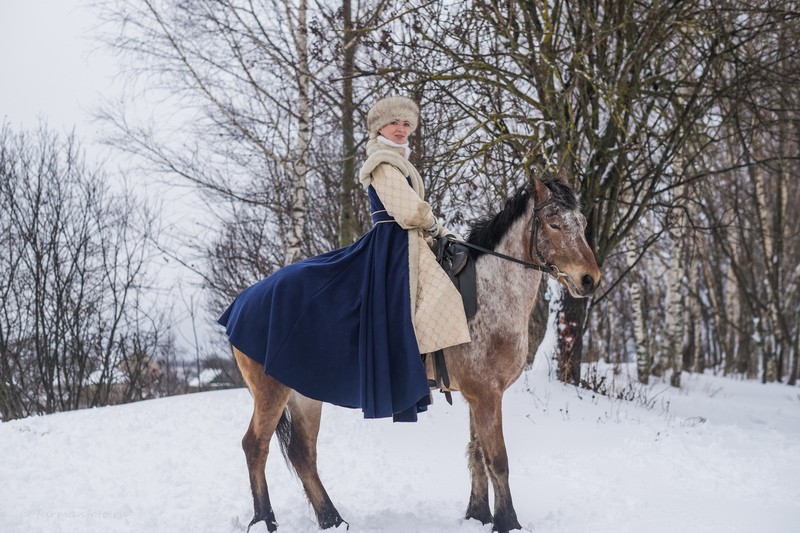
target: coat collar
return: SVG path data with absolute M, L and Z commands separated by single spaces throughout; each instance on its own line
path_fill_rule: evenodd
M 376 139 L 370 139 L 367 144 L 366 148 L 366 152 L 368 157 L 378 152 L 382 151 L 386 151 L 390 152 L 395 153 L 405 158 L 405 149 L 401 147 L 392 147 L 380 142 Z
M 410 179 L 412 188 L 418 194 L 420 198 L 424 198 L 425 194 L 423 182 L 421 177 L 416 169 L 405 156 L 403 148 L 395 148 L 378 142 L 374 139 L 370 139 L 367 144 L 366 150 L 368 157 L 364 163 L 359 173 L 359 181 L 366 189 L 371 183 L 372 179 L 371 172 L 379 165 L 383 163 L 387 163 L 397 168 L 406 177 Z

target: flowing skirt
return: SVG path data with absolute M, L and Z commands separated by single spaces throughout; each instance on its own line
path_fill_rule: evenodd
M 425 410 L 430 401 L 430 393 L 413 326 L 409 292 L 408 233 L 394 222 L 378 223 L 355 244 L 286 266 L 243 291 L 217 321 L 223 325 L 233 346 L 263 366 L 266 373 L 285 385 L 308 397 L 346 407 L 362 409 L 366 419 L 394 416 L 394 421 L 416 421 L 417 413 Z

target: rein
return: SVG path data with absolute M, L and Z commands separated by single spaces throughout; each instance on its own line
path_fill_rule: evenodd
M 460 241 L 449 235 L 445 237 L 450 241 L 481 252 L 487 254 L 495 256 L 508 261 L 522 265 L 526 268 L 536 270 L 553 275 L 554 270 L 560 272 L 555 265 L 542 265 L 524 261 L 471 243 L 464 241 Z
M 540 262 L 540 264 L 529 262 L 507 255 L 464 241 L 460 241 L 448 235 L 448 240 L 459 243 L 464 246 L 523 266 L 528 269 L 533 269 L 548 274 L 555 280 L 564 277 L 569 281 L 571 281 L 567 274 L 563 272 L 555 265 L 546 260 L 540 251 L 538 245 L 538 229 L 541 222 L 538 212 L 554 202 L 554 200 L 551 196 L 541 204 L 533 207 L 534 215 L 531 227 L 529 246 L 529 255 L 535 252 L 537 258 Z

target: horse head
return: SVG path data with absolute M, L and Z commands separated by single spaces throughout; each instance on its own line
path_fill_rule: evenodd
M 600 272 L 594 255 L 585 238 L 586 219 L 580 211 L 575 193 L 562 178 L 543 180 L 534 180 L 533 188 L 534 204 L 531 215 L 531 230 L 528 248 L 529 260 L 547 267 L 554 278 L 566 288 L 573 297 L 584 298 L 591 296 L 600 284 Z

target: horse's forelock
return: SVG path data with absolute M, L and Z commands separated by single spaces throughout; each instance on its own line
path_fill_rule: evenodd
M 565 182 L 559 179 L 543 179 L 543 184 L 550 190 L 551 196 L 556 204 L 568 210 L 574 210 L 578 208 L 578 204 L 576 195 L 573 189 Z

